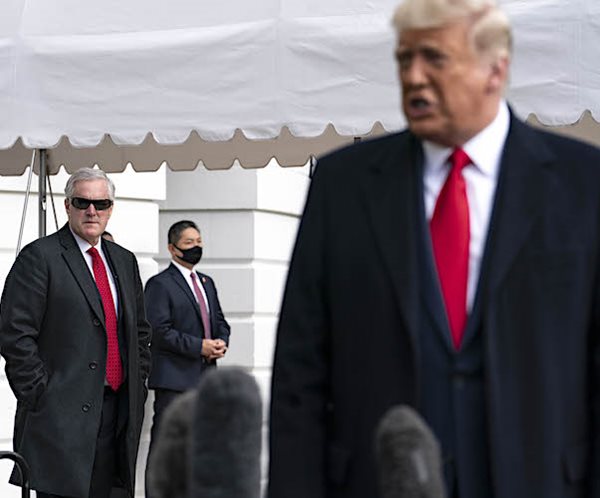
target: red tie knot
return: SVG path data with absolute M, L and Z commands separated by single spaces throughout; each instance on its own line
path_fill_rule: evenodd
M 449 157 L 449 161 L 453 170 L 462 171 L 463 168 L 472 163 L 471 159 L 463 149 L 459 147 L 460 148 L 455 148 Z

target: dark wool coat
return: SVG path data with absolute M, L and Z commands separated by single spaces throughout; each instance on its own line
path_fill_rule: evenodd
M 6 372 L 9 383 L 17 399 L 14 433 L 14 449 L 23 455 L 30 466 L 32 489 L 59 495 L 81 497 L 88 495 L 103 399 L 106 356 L 106 336 L 102 303 L 92 275 L 69 228 L 66 224 L 56 233 L 32 242 L 21 251 L 6 280 L 0 307 L 0 342 L 1 352 L 6 361 Z M 103 248 L 117 287 L 119 308 L 119 341 L 125 374 L 121 394 L 119 413 L 125 428 L 120 465 L 125 488 L 132 494 L 134 487 L 136 458 L 143 417 L 146 392 L 145 383 L 149 373 L 150 357 L 149 353 L 150 327 L 145 318 L 143 292 L 135 255 L 116 244 L 103 240 Z
M 293 255 L 279 325 L 273 372 L 270 437 L 269 498 L 376 498 L 378 494 L 373 442 L 376 425 L 389 407 L 404 403 L 420 409 L 429 393 L 420 389 L 425 374 L 431 375 L 436 359 L 424 355 L 422 302 L 424 298 L 419 234 L 426 230 L 418 189 L 422 152 L 420 141 L 408 131 L 348 147 L 318 161 Z M 499 180 L 477 297 L 480 301 L 478 323 L 482 413 L 485 424 L 483 458 L 488 459 L 493 498 L 600 498 L 600 151 L 588 145 L 530 128 L 513 117 L 501 160 Z

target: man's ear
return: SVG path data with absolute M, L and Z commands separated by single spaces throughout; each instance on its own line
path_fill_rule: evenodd
M 490 62 L 490 70 L 488 82 L 488 90 L 492 93 L 497 93 L 502 94 L 507 84 L 509 67 L 509 58 L 506 56 L 500 56 L 493 58 Z

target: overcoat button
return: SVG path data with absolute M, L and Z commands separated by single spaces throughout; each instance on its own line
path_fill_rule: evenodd
M 96 326 L 100 326 L 100 322 L 96 317 L 93 321 L 93 324 Z
M 82 406 L 82 411 L 87 413 L 90 410 L 91 406 L 89 403 L 87 403 Z
M 98 365 L 97 362 L 93 361 L 89 363 L 89 367 L 91 370 L 95 370 L 96 369 Z

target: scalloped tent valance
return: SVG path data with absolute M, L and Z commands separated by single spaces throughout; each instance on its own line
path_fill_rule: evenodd
M 228 168 L 236 158 L 244 167 L 261 167 L 273 156 L 283 165 L 303 164 L 308 158 L 364 135 L 403 127 L 393 54 L 394 38 L 389 21 L 397 0 L 263 0 L 254 3 L 243 0 L 223 0 L 211 9 L 205 2 L 144 0 L 82 2 L 75 0 L 5 0 L 0 11 L 0 174 L 20 174 L 31 159 L 29 148 L 48 148 L 51 171 L 63 164 L 69 169 L 95 163 L 109 171 L 120 171 L 130 162 L 136 170 L 152 170 L 166 160 L 172 169 L 193 169 L 200 161 L 208 168 Z M 508 98 L 519 115 L 535 114 L 544 123 L 555 126 L 576 123 L 586 109 L 596 120 L 600 115 L 600 77 L 596 63 L 600 58 L 600 2 L 596 0 L 505 0 L 500 2 L 514 22 L 515 52 Z M 590 116 L 584 129 L 594 141 L 600 134 Z
M 330 124 L 321 135 L 314 137 L 294 137 L 287 128 L 283 128 L 279 136 L 272 139 L 251 140 L 246 138 L 240 130 L 236 131 L 231 139 L 224 141 L 205 141 L 195 131 L 181 144 L 161 144 L 149 133 L 140 144 L 117 145 L 108 134 L 94 147 L 76 147 L 64 135 L 54 147 L 46 149 L 46 166 L 49 174 L 54 174 L 63 166 L 69 173 L 81 167 L 98 165 L 103 170 L 110 173 L 122 172 L 130 163 L 136 171 L 155 171 L 165 162 L 170 169 L 177 171 L 194 170 L 200 162 L 208 169 L 229 169 L 237 160 L 244 168 L 258 168 L 266 166 L 273 157 L 282 166 L 296 166 L 306 164 L 312 155 L 317 156 L 338 147 L 351 143 L 355 137 L 340 136 Z M 30 162 L 32 149 L 26 147 L 20 139 L 10 149 L 0 150 L 0 163 L 3 175 L 18 175 L 23 173 Z M 372 130 L 361 137 L 369 137 L 386 133 L 380 123 L 376 123 Z M 35 167 L 37 173 L 39 157 L 37 155 Z
M 245 168 L 262 168 L 274 157 L 282 167 L 304 165 L 313 156 L 317 157 L 336 148 L 349 144 L 358 137 L 341 136 L 330 124 L 323 133 L 316 137 L 294 137 L 286 127 L 275 139 L 249 140 L 238 129 L 231 140 L 217 142 L 202 140 L 195 131 L 181 144 L 160 144 L 150 134 L 139 144 L 117 145 L 106 135 L 96 147 L 74 147 L 65 136 L 55 147 L 46 149 L 46 167 L 49 174 L 55 174 L 62 166 L 70 173 L 83 166 L 97 166 L 109 173 L 122 172 L 129 164 L 137 171 L 156 171 L 164 162 L 173 171 L 187 171 L 195 169 L 201 162 L 208 170 L 227 169 L 237 161 Z M 591 118 L 590 112 L 586 112 L 578 122 L 572 125 L 550 127 L 544 126 L 534 114 L 527 120 L 533 125 L 550 129 L 600 146 L 600 124 Z M 32 149 L 25 147 L 20 139 L 9 149 L 0 151 L 0 165 L 3 175 L 21 175 L 30 163 Z M 371 131 L 359 138 L 375 137 L 387 131 L 377 122 Z M 36 173 L 39 168 L 39 155 L 37 155 L 34 166 Z

